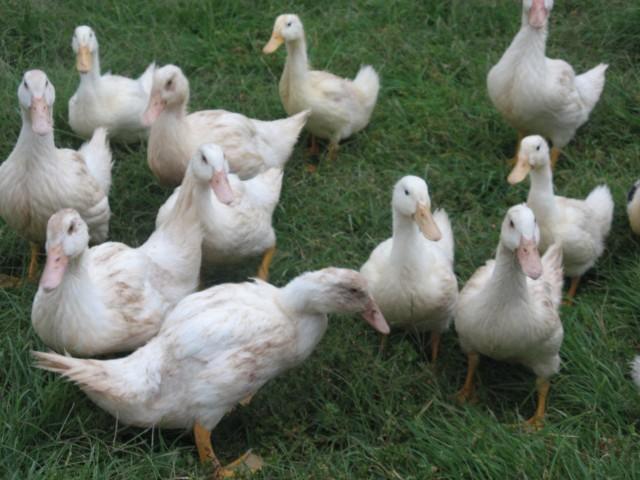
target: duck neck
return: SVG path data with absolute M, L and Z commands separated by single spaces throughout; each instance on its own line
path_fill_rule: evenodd
M 537 219 L 541 223 L 552 218 L 555 213 L 555 200 L 551 167 L 548 165 L 545 167 L 531 171 L 529 175 L 531 183 L 527 202 L 529 206 L 533 211 Z
M 80 82 L 81 86 L 91 86 L 95 85 L 101 76 L 101 72 L 99 54 L 99 50 L 97 49 L 91 56 L 91 68 L 88 72 L 84 73 L 80 73 Z
M 194 200 L 203 195 L 202 190 L 209 188 L 197 180 L 189 169 L 188 169 L 185 175 L 175 203 L 167 219 L 161 226 L 163 230 L 168 231 L 182 237 L 192 237 L 190 230 L 198 230 L 200 238 L 202 236 L 200 225 L 198 202 Z
M 506 302 L 528 300 L 527 282 L 526 277 L 522 271 L 517 259 L 517 255 L 512 251 L 507 248 L 500 242 L 497 252 L 495 262 L 495 266 L 490 283 L 489 298 L 493 297 L 498 304 L 504 304 Z
M 514 38 L 511 44 L 505 53 L 505 57 L 509 58 L 514 65 L 523 63 L 527 64 L 537 72 L 544 72 L 546 62 L 545 53 L 548 30 L 546 25 L 542 28 L 538 29 L 534 28 L 529 25 L 526 13 L 523 13 L 522 24 L 521 28 Z
M 299 39 L 290 41 L 286 43 L 287 55 L 283 74 L 283 78 L 286 78 L 289 84 L 299 81 L 305 76 L 309 69 L 305 38 L 304 35 Z
M 30 162 L 41 162 L 46 164 L 55 166 L 55 162 L 52 162 L 52 157 L 55 157 L 55 149 L 53 129 L 50 133 L 43 135 L 36 134 L 33 130 L 28 112 L 22 111 L 22 124 L 16 147 L 16 149 L 21 149 L 30 152 L 24 157 Z
M 414 220 L 409 216 L 404 215 L 393 210 L 393 237 L 391 253 L 391 260 L 396 264 L 400 264 L 408 262 L 413 263 L 415 255 L 419 255 L 424 260 L 425 249 L 418 248 L 424 243 L 424 237 L 418 228 Z
M 299 315 L 310 314 L 325 314 L 336 312 L 337 307 L 327 300 L 330 296 L 326 295 L 324 284 L 322 281 L 322 271 L 318 272 L 310 272 L 302 275 L 294 279 L 281 289 L 280 295 L 282 306 L 287 310 Z
M 296 351 L 300 360 L 306 358 L 313 350 L 322 338 L 328 326 L 327 314 L 336 310 L 334 306 L 328 304 L 323 293 L 322 283 L 316 280 L 317 271 L 298 277 L 290 282 L 278 292 L 277 303 L 288 318 L 294 323 L 296 331 Z

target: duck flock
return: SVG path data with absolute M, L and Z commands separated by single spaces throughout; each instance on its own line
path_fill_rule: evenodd
M 552 173 L 561 153 L 599 101 L 605 82 L 605 63 L 577 76 L 569 63 L 544 56 L 552 0 L 523 0 L 521 28 L 497 64 L 487 74 L 487 89 L 494 106 L 519 135 L 508 183 L 514 184 L 531 179 L 527 202 L 506 209 L 495 257 L 478 268 L 460 291 L 454 271 L 454 237 L 448 213 L 432 207 L 426 180 L 412 175 L 400 178 L 392 189 L 393 236 L 379 244 L 359 271 L 333 267 L 301 274 L 280 289 L 266 282 L 277 242 L 271 219 L 280 196 L 285 166 L 303 127 L 311 134 L 312 151 L 318 152 L 317 138 L 328 140 L 328 158 L 338 156 L 340 141 L 367 127 L 378 98 L 379 78 L 373 66 L 363 66 L 352 81 L 309 68 L 302 21 L 294 14 L 279 15 L 263 52 L 270 55 L 284 43 L 287 55 L 278 90 L 288 117 L 266 122 L 223 110 L 188 111 L 189 81 L 178 65 L 150 65 L 138 80 L 100 72 L 97 36 L 89 26 L 78 26 L 71 37 L 81 83 L 69 103 L 69 126 L 87 141 L 77 151 L 55 147 L 53 129 L 54 85 L 42 70 L 26 71 L 17 89 L 23 126 L 11 155 L 0 165 L 0 217 L 32 245 L 27 280 L 38 281 L 38 253 L 44 244 L 47 256 L 32 307 L 32 328 L 52 352 L 33 352 L 38 367 L 58 373 L 77 384 L 94 402 L 124 424 L 193 430 L 201 462 L 211 462 L 216 478 L 230 475 L 238 468 L 260 469 L 262 461 L 251 452 L 223 467 L 215 455 L 209 434 L 227 412 L 248 401 L 269 380 L 306 360 L 324 335 L 330 313 L 357 313 L 384 337 L 392 327 L 431 334 L 431 360 L 436 363 L 441 336 L 454 324 L 461 347 L 468 357 L 468 372 L 456 399 L 463 403 L 474 396 L 474 377 L 481 356 L 523 364 L 535 373 L 538 396 L 537 410 L 527 423 L 532 429 L 542 426 L 551 377 L 559 371 L 563 329 L 559 313 L 565 276 L 570 278 L 567 303 L 576 295 L 580 279 L 601 257 L 612 222 L 614 203 L 607 185 L 596 186 L 583 200 L 557 196 Z M 157 213 L 155 232 L 137 249 L 108 239 L 112 158 L 109 141 L 134 142 L 146 141 L 148 165 L 160 184 L 177 187 Z M 261 256 L 256 280 L 199 290 L 201 268 L 240 263 Z M 640 234 L 640 196 L 637 183 L 629 194 L 628 213 L 633 230 Z M 3 276 L 0 281 L 5 288 L 20 286 L 25 279 Z M 633 376 L 640 383 L 640 362 L 636 363 Z

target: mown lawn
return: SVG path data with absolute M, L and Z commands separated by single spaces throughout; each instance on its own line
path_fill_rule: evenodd
M 272 282 L 281 286 L 300 272 L 331 265 L 359 268 L 375 245 L 391 233 L 390 191 L 394 182 L 406 173 L 425 176 L 435 205 L 450 212 L 456 239 L 456 272 L 461 285 L 493 253 L 498 240 L 497 228 L 508 206 L 525 200 L 528 181 L 514 189 L 505 182 L 516 136 L 490 105 L 484 78 L 520 26 L 520 4 L 517 0 L 320 2 L 182 1 L 38 1 L 4 0 L 0 6 L 0 160 L 10 155 L 20 127 L 16 89 L 25 69 L 44 68 L 56 88 L 55 120 L 57 145 L 75 147 L 80 143 L 67 126 L 67 102 L 79 82 L 70 45 L 74 26 L 85 23 L 95 28 L 100 43 L 102 70 L 138 76 L 150 61 L 179 64 L 191 81 L 191 109 L 223 108 L 259 118 L 277 118 L 285 115 L 276 90 L 285 52 L 266 57 L 261 54 L 277 14 L 293 11 L 303 18 L 313 65 L 352 77 L 362 62 L 374 65 L 383 78 L 379 101 L 369 129 L 343 144 L 337 163 L 322 161 L 316 175 L 305 171 L 304 134 L 287 167 L 283 192 L 275 217 L 279 249 L 272 268 Z M 422 342 L 395 332 L 381 356 L 376 335 L 356 318 L 336 317 L 316 353 L 303 366 L 268 384 L 249 406 L 230 413 L 213 432 L 213 443 L 224 462 L 252 447 L 269 465 L 254 478 L 532 478 L 631 478 L 640 476 L 640 401 L 628 374 L 628 362 L 639 349 L 640 240 L 631 235 L 625 212 L 625 193 L 640 171 L 640 5 L 624 0 L 557 1 L 552 15 L 548 54 L 569 60 L 579 72 L 602 61 L 610 64 L 603 98 L 560 161 L 554 178 L 559 193 L 584 197 L 598 182 L 610 185 L 616 204 L 614 223 L 605 254 L 583 281 L 575 307 L 562 307 L 565 336 L 561 374 L 553 379 L 547 425 L 541 432 L 527 433 L 517 426 L 535 410 L 534 375 L 520 367 L 481 360 L 478 403 L 459 408 L 451 398 L 464 379 L 466 362 L 452 330 L 446 335 L 437 369 L 429 365 Z M 206 478 L 208 470 L 199 466 L 190 433 L 125 428 L 95 406 L 73 385 L 33 368 L 29 350 L 46 348 L 30 328 L 30 308 L 36 285 L 0 292 L 0 478 L 100 479 Z M 114 147 L 111 238 L 138 246 L 151 233 L 157 209 L 170 192 L 158 186 L 147 167 L 145 144 Z M 26 272 L 28 245 L 0 221 L 0 273 L 19 274 Z M 254 264 L 207 275 L 207 279 L 239 281 L 254 272 Z

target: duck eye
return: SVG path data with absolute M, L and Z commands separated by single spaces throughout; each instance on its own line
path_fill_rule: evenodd
M 511 228 L 514 228 L 515 226 L 513 221 L 511 219 L 509 224 Z
M 166 88 L 171 88 L 171 87 L 173 84 L 173 79 L 169 79 L 166 83 Z
M 404 192 L 407 197 L 409 195 L 409 191 L 406 189 L 405 188 Z
M 74 223 L 71 223 L 68 228 L 67 232 L 70 236 L 71 235 L 73 234 L 75 230 L 75 226 Z
M 207 162 L 207 160 L 205 156 L 204 155 L 203 153 L 201 156 L 202 163 L 203 162 L 205 165 Z
M 28 89 L 28 85 L 25 79 L 23 82 L 24 87 L 27 89 Z
M 291 27 L 292 23 L 291 21 L 288 21 L 286 24 L 287 27 Z
M 541 145 L 537 145 L 536 150 L 537 151 L 539 151 L 541 147 Z

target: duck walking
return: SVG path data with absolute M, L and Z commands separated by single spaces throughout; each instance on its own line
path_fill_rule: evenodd
M 290 115 L 309 109 L 311 114 L 305 127 L 312 133 L 312 152 L 317 153 L 316 137 L 329 140 L 329 157 L 336 158 L 340 141 L 365 128 L 369 122 L 376 103 L 379 90 L 379 76 L 370 65 L 362 66 L 353 80 L 342 78 L 325 71 L 311 70 L 308 63 L 304 29 L 300 18 L 293 14 L 285 14 L 277 17 L 270 40 L 262 49 L 265 54 L 273 53 L 285 42 L 287 50 L 287 58 L 279 84 L 279 93 L 286 112 Z
M 281 289 L 261 281 L 237 284 L 224 284 L 188 296 L 178 304 L 167 317 L 158 335 L 128 357 L 110 360 L 84 360 L 52 353 L 34 352 L 38 367 L 61 374 L 78 385 L 99 406 L 124 423 L 135 426 L 192 429 L 201 461 L 213 463 L 217 479 L 229 476 L 234 468 L 247 463 L 260 464 L 258 459 L 247 454 L 223 468 L 212 447 L 210 433 L 224 415 L 270 380 L 302 362 L 310 355 L 322 338 L 328 326 L 327 313 L 361 313 L 367 322 L 380 333 L 388 333 L 389 328 L 368 291 L 365 279 L 356 271 L 333 268 L 302 274 Z
M 541 234 L 540 249 L 544 252 L 551 244 L 558 243 L 563 251 L 564 274 L 571 278 L 571 284 L 568 294 L 570 301 L 576 294 L 581 276 L 592 267 L 604 251 L 606 239 L 611 228 L 614 204 L 610 191 L 606 185 L 597 186 L 584 200 L 564 197 L 554 195 L 553 177 L 548 145 L 542 136 L 525 137 L 522 141 L 516 164 L 508 178 L 509 183 L 513 185 L 523 181 L 529 174 L 531 182 L 527 203 L 534 213 L 538 222 Z
M 80 75 L 80 83 L 77 90 L 69 101 L 69 124 L 74 132 L 84 138 L 89 138 L 98 127 L 106 127 L 110 137 L 125 142 L 132 142 L 147 138 L 148 130 L 142 123 L 142 115 L 148 103 L 153 79 L 154 63 L 150 64 L 139 79 L 132 79 L 109 73 L 101 75 L 98 43 L 96 33 L 88 26 L 78 26 L 73 33 L 72 48 L 76 55 L 76 67 Z
M 283 168 L 291 154 L 300 132 L 310 113 L 305 111 L 284 119 L 272 121 L 261 121 L 223 110 L 206 110 L 188 114 L 189 83 L 180 68 L 174 65 L 167 65 L 155 70 L 150 101 L 143 118 L 144 123 L 151 126 L 147 158 L 150 168 L 161 184 L 175 187 L 181 182 L 189 160 L 202 144 L 215 143 L 222 148 L 232 171 L 244 180 L 273 167 Z
M 558 312 L 561 300 L 563 278 L 562 269 L 562 248 L 557 244 L 550 247 L 541 259 L 538 252 L 540 233 L 533 213 L 525 204 L 510 207 L 502 224 L 500 239 L 495 259 L 487 262 L 485 266 L 479 268 L 467 282 L 460 293 L 455 314 L 455 326 L 463 351 L 468 355 L 468 370 L 464 385 L 458 394 L 459 401 L 464 402 L 474 394 L 474 378 L 481 354 L 497 360 L 519 363 L 534 371 L 537 377 L 538 402 L 535 414 L 527 423 L 538 429 L 543 423 L 551 377 L 558 372 L 560 364 L 559 353 L 563 338 L 563 329 Z
M 454 250 L 453 233 L 447 213 L 443 210 L 437 210 L 431 215 L 431 200 L 426 182 L 417 176 L 405 176 L 397 182 L 393 190 L 392 208 L 393 212 L 393 236 L 377 246 L 361 269 L 361 273 L 367 279 L 371 293 L 390 325 L 418 332 L 431 332 L 431 358 L 434 363 L 437 359 L 441 335 L 450 326 L 458 293 L 457 281 L 453 269 Z
M 53 106 L 55 98 L 55 89 L 45 73 L 39 70 L 30 70 L 25 73 L 18 89 L 18 96 L 22 122 L 22 126 L 16 145 L 7 159 L 0 167 L 0 215 L 8 225 L 31 243 L 31 259 L 28 271 L 28 280 L 35 281 L 37 274 L 37 256 L 46 239 L 47 223 L 51 215 L 63 208 L 75 208 L 88 226 L 90 240 L 95 243 L 103 242 L 108 236 L 110 212 L 108 197 L 111 181 L 112 154 L 107 139 L 107 131 L 103 128 L 96 129 L 90 141 L 82 145 L 78 151 L 55 147 L 53 128 Z M 19 284 L 19 279 L 4 277 L 0 282 L 1 287 Z
M 158 332 L 166 314 L 178 301 L 197 289 L 200 271 L 202 235 L 199 205 L 200 190 L 207 193 L 211 190 L 225 202 L 229 201 L 224 185 L 214 181 L 214 166 L 198 152 L 191 162 L 180 191 L 166 212 L 165 219 L 142 246 L 133 248 L 119 242 L 110 242 L 88 249 L 87 226 L 75 210 L 65 209 L 53 215 L 49 221 L 47 239 L 47 261 L 32 308 L 32 323 L 36 332 L 48 346 L 60 352 L 67 352 L 79 356 L 92 356 L 131 351 L 144 344 Z
M 237 175 L 229 173 L 229 165 L 221 148 L 214 144 L 204 144 L 199 149 L 201 157 L 198 161 L 210 163 L 213 169 L 212 183 L 217 189 L 217 194 L 206 189 L 202 189 L 196 192 L 198 207 L 202 213 L 197 218 L 203 230 L 203 263 L 210 265 L 222 265 L 235 264 L 251 257 L 263 256 L 257 275 L 261 279 L 267 281 L 270 265 L 276 250 L 276 236 L 272 224 L 272 216 L 279 200 L 282 184 L 283 170 L 275 167 L 263 172 L 248 180 L 242 180 Z M 174 193 L 159 210 L 156 220 L 156 227 L 160 226 L 171 212 L 182 187 L 178 187 Z
M 563 60 L 547 58 L 545 54 L 549 17 L 554 4 L 553 0 L 522 0 L 522 26 L 510 45 L 496 65 L 489 71 L 487 79 L 488 92 L 492 102 L 505 119 L 518 133 L 518 148 L 521 139 L 530 134 L 539 134 L 552 141 L 551 163 L 554 167 L 561 151 L 573 138 L 577 129 L 587 121 L 591 112 L 600 98 L 605 82 L 606 64 L 601 64 L 580 75 L 576 75 L 572 66 Z

